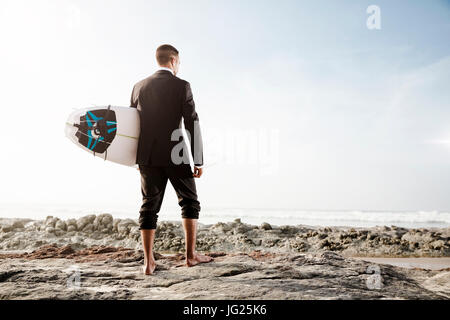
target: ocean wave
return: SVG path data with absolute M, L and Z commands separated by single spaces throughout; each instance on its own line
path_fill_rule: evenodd
M 368 227 L 378 225 L 395 225 L 413 228 L 426 227 L 450 227 L 450 213 L 437 211 L 381 211 L 347 210 L 311 210 L 277 209 L 235 208 L 223 208 L 203 207 L 201 213 L 199 222 L 206 223 L 225 222 L 240 218 L 243 222 L 255 224 L 266 222 L 274 224 L 294 225 L 301 224 L 328 226 L 339 225 L 343 226 Z M 43 219 L 47 216 L 51 215 L 63 218 L 78 217 L 89 214 L 110 213 L 116 217 L 137 219 L 139 206 L 106 206 L 70 205 L 0 205 L 0 217 L 15 218 Z M 159 215 L 159 220 L 180 220 L 180 207 L 163 207 Z

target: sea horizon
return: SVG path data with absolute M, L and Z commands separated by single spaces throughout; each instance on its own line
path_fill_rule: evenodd
M 445 228 L 450 227 L 450 212 L 434 210 L 427 211 L 421 210 L 338 210 L 282 208 L 251 208 L 202 206 L 198 223 L 205 224 L 214 224 L 220 222 L 229 222 L 239 218 L 244 223 L 258 225 L 264 222 L 274 225 L 298 225 L 321 226 L 368 227 L 381 226 L 394 226 L 409 228 Z M 117 204 L 107 205 L 92 204 L 48 203 L 23 204 L 17 203 L 0 203 L 0 218 L 17 218 L 39 220 L 44 219 L 48 216 L 54 216 L 62 219 L 77 218 L 87 215 L 109 213 L 115 218 L 129 219 L 138 219 L 140 204 L 132 205 L 121 205 Z M 181 212 L 178 206 L 163 205 L 158 215 L 158 221 L 181 221 Z

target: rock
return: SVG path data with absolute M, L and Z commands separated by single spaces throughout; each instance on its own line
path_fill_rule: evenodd
M 166 255 L 155 252 L 157 267 L 154 275 L 150 278 L 141 274 L 138 267 L 143 263 L 143 251 L 120 247 L 94 246 L 76 250 L 70 246 L 46 245 L 30 253 L 20 254 L 1 254 L 0 277 L 2 284 L 0 299 L 117 299 L 122 300 L 127 299 L 138 300 L 146 298 L 196 300 L 245 300 L 249 298 L 260 300 L 350 299 L 367 300 L 381 299 L 396 300 L 448 300 L 450 296 L 448 285 L 450 273 L 417 269 L 412 270 L 347 258 L 334 252 L 329 251 L 307 254 L 271 252 L 256 250 L 248 252 L 226 253 L 222 251 L 207 253 L 215 259 L 210 264 L 200 264 L 193 268 L 177 268 L 185 259 L 184 254 Z M 68 290 L 66 283 L 77 269 L 68 269 L 69 265 L 81 265 L 82 285 L 75 290 Z
M 263 222 L 260 226 L 259 228 L 263 230 L 272 230 L 272 226 L 268 223 L 267 222 Z
M 96 217 L 95 215 L 89 215 L 82 217 L 77 220 L 77 228 L 78 230 L 82 230 L 87 226 L 85 225 L 93 224 L 94 221 Z M 92 227 L 93 229 L 93 226 Z
M 56 236 L 61 236 L 65 234 L 65 231 L 58 229 L 54 229 L 54 232 Z
M 281 233 L 289 235 L 293 235 L 294 234 L 298 231 L 296 227 L 288 225 L 282 225 L 284 226 L 280 226 L 280 229 Z
M 77 220 L 75 219 L 69 219 L 66 221 L 66 225 L 69 226 L 73 225 L 73 226 L 77 227 Z
M 104 238 L 104 234 L 100 231 L 99 230 L 95 230 L 91 233 L 90 233 L 89 237 L 93 239 L 100 240 Z
M 59 221 L 59 219 L 55 217 L 51 216 L 48 216 L 45 221 L 44 223 L 46 227 L 50 227 L 54 228 L 57 221 Z
M 21 229 L 25 228 L 23 222 L 19 221 L 15 221 L 12 225 L 12 229 Z
M 203 250 L 241 250 L 248 251 L 257 247 L 264 249 L 275 249 L 281 252 L 291 251 L 304 252 L 320 252 L 328 250 L 351 256 L 450 256 L 450 228 L 445 228 L 429 230 L 421 229 L 392 228 L 388 231 L 382 231 L 383 227 L 363 228 L 288 226 L 275 226 L 265 222 L 258 226 L 242 223 L 239 218 L 232 222 L 219 222 L 213 225 L 205 225 L 199 224 L 197 239 L 198 246 Z M 23 227 L 16 223 L 16 228 L 6 223 L 1 224 L 0 243 L 0 250 L 24 250 L 35 247 L 35 242 L 39 240 L 45 241 L 51 239 L 58 243 L 71 243 L 71 238 L 75 236 L 82 236 L 81 240 L 73 244 L 84 248 L 89 245 L 113 244 L 118 246 L 139 247 L 141 243 L 140 233 L 136 219 L 115 219 L 109 214 L 86 216 L 76 219 L 61 220 L 57 217 L 49 216 L 45 220 L 30 222 Z M 182 224 L 178 222 L 160 221 L 156 233 L 154 248 L 174 253 L 183 250 L 182 241 L 184 234 Z M 289 246 L 285 245 L 288 240 Z
M 136 222 L 134 220 L 130 219 L 125 219 L 123 220 L 122 220 L 118 223 L 117 228 L 118 233 L 122 235 L 128 235 L 128 234 L 130 231 L 131 227 L 136 226 L 138 226 Z
M 106 228 L 108 229 L 110 225 L 112 230 L 113 218 L 111 214 L 101 214 L 97 216 L 96 217 L 93 223 L 96 230 L 101 230 Z
M 323 240 L 320 242 L 320 248 L 330 247 L 331 245 L 330 241 L 327 239 Z
M 94 225 L 91 223 L 89 223 L 85 225 L 82 229 L 83 232 L 88 233 L 92 233 L 95 229 Z
M 373 240 L 377 238 L 378 238 L 377 234 L 370 232 L 368 232 L 366 237 L 368 241 L 369 240 Z
M 83 242 L 85 238 L 80 236 L 72 236 L 70 240 L 71 243 L 79 243 Z
M 12 226 L 3 226 L 1 230 L 3 232 L 7 233 L 13 230 Z
M 50 221 L 51 221 L 55 218 L 52 216 L 47 216 L 45 220 L 45 222 Z
M 129 230 L 129 236 L 133 239 L 139 242 L 140 234 L 139 226 L 135 225 L 133 226 L 131 226 Z
M 50 226 L 48 226 L 47 228 L 46 226 L 45 232 L 49 234 L 53 234 L 55 232 L 55 228 L 54 228 Z
M 60 230 L 66 231 L 67 229 L 66 223 L 64 221 L 58 220 L 55 224 L 55 229 L 59 229 Z
M 262 245 L 266 247 L 270 247 L 269 248 L 274 246 L 281 240 L 278 238 L 264 238 L 266 239 L 262 239 Z
M 260 239 L 254 239 L 253 242 L 254 245 L 257 246 L 261 246 L 262 242 L 262 240 Z
M 123 220 L 121 219 L 117 218 L 119 219 L 114 219 L 113 222 L 113 229 L 116 233 L 118 231 L 117 226 L 118 228 L 118 224 Z
M 112 229 L 113 228 L 104 228 L 99 231 L 104 234 L 108 234 L 111 233 Z
M 104 226 L 111 225 L 112 225 L 113 221 L 113 216 L 110 214 L 103 214 L 102 217 L 102 222 Z
M 242 224 L 238 224 L 234 229 L 234 234 L 243 234 L 247 232 L 252 229 L 252 228 L 246 225 Z
M 440 250 L 445 248 L 445 242 L 442 240 L 436 240 L 438 241 L 434 241 L 429 244 L 431 248 L 436 250 Z
M 212 226 L 212 228 L 220 231 L 224 233 L 225 233 L 231 230 L 232 228 L 231 226 L 226 223 L 220 222 L 218 222 Z

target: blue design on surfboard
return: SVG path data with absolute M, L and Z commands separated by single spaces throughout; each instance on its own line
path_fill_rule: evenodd
M 95 153 L 101 153 L 105 152 L 115 137 L 117 128 L 117 124 L 115 112 L 109 108 L 107 109 L 102 109 L 87 111 L 85 115 L 80 116 L 80 125 L 77 124 L 78 130 L 75 135 L 77 136 L 79 143 Z

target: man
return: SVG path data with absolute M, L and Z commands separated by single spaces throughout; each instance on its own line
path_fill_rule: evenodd
M 158 215 L 162 203 L 168 179 L 176 191 L 178 202 L 182 209 L 183 227 L 185 233 L 186 255 L 186 266 L 190 267 L 197 264 L 213 261 L 211 257 L 195 252 L 197 224 L 200 208 L 194 178 L 200 178 L 202 174 L 203 157 L 201 133 L 192 93 L 189 82 L 176 77 L 180 64 L 179 53 L 177 49 L 170 45 L 165 44 L 157 48 L 156 53 L 157 62 L 160 67 L 153 75 L 139 82 L 134 86 L 131 99 L 131 107 L 137 108 L 140 112 L 141 129 L 136 161 L 141 175 L 141 189 L 143 201 L 140 211 L 139 221 L 144 253 L 144 262 L 143 271 L 147 276 L 154 272 L 156 265 L 153 254 L 153 246 Z M 190 151 L 194 161 L 194 172 L 192 172 L 187 152 L 188 148 L 184 140 L 179 134 L 182 118 L 191 146 Z

